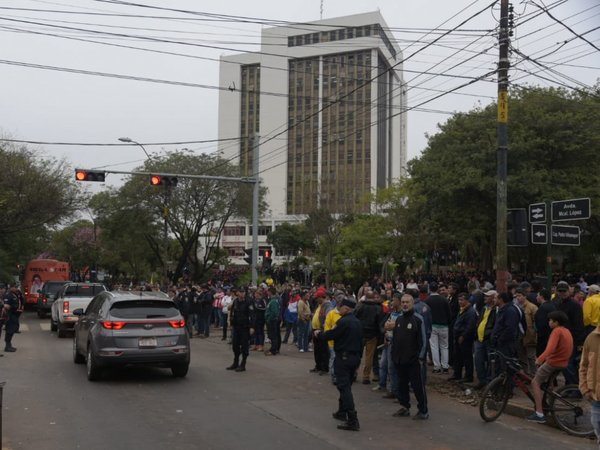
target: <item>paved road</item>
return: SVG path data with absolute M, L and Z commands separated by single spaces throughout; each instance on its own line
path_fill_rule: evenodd
M 312 364 L 312 354 L 297 353 L 292 346 L 284 346 L 282 356 L 272 357 L 252 353 L 246 373 L 234 373 L 223 370 L 231 361 L 229 348 L 217 337 L 192 340 L 192 366 L 186 379 L 175 379 L 167 369 L 128 369 L 111 371 L 103 381 L 92 383 L 86 380 L 84 366 L 73 364 L 71 356 L 72 339 L 59 339 L 49 331 L 49 322 L 39 320 L 33 313 L 25 313 L 21 334 L 13 340 L 19 351 L 0 358 L 0 381 L 5 380 L 3 413 L 4 431 L 4 448 L 12 450 L 99 449 L 211 449 L 220 450 L 251 449 L 272 450 L 387 449 L 485 450 L 500 449 L 596 449 L 591 440 L 575 438 L 544 425 L 531 424 L 519 418 L 504 416 L 496 423 L 486 424 L 482 422 L 476 409 L 435 393 L 430 394 L 430 421 L 421 422 L 391 417 L 399 405 L 372 392 L 369 386 L 356 385 L 354 389 L 362 430 L 358 433 L 338 431 L 330 414 L 337 406 L 337 392 L 327 378 L 307 373 Z

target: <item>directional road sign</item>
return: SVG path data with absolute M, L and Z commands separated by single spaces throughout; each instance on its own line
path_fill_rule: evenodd
M 553 245 L 574 246 L 580 246 L 580 228 L 577 226 L 551 225 L 551 242 Z
M 548 240 L 547 225 L 545 224 L 535 224 L 535 223 L 531 225 L 531 240 L 532 244 L 547 244 Z
M 546 207 L 546 203 L 537 203 L 529 205 L 529 223 L 539 223 L 546 222 L 547 214 Z
M 579 199 L 574 199 L 552 202 L 552 221 L 582 220 L 590 218 L 591 206 L 590 198 L 583 198 Z

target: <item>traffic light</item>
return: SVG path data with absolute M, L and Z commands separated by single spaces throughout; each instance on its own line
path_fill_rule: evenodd
M 512 247 L 524 247 L 528 246 L 527 210 L 523 209 L 507 209 L 507 246 Z
M 90 170 L 80 169 L 75 169 L 75 177 L 76 181 L 102 182 L 106 181 L 105 180 L 105 171 Z
M 271 256 L 271 251 L 269 250 L 264 250 L 264 252 L 263 257 L 266 258 L 270 258 Z
M 178 181 L 177 177 L 173 176 L 151 175 L 150 180 L 150 184 L 153 186 L 158 186 L 162 185 L 167 186 L 177 186 Z

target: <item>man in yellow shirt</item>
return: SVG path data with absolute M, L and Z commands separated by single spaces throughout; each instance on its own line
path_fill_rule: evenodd
M 484 307 L 479 313 L 479 319 L 477 329 L 477 338 L 474 343 L 474 362 L 478 383 L 475 387 L 477 390 L 483 388 L 489 381 L 491 376 L 489 364 L 490 339 L 495 321 L 496 309 L 496 300 L 497 292 L 494 290 L 490 290 L 484 293 Z
M 345 298 L 345 294 L 341 291 L 336 291 L 335 295 L 335 299 L 336 307 L 332 308 L 326 315 L 324 327 L 324 332 L 335 328 L 337 322 L 341 317 L 339 310 L 340 304 L 341 306 L 341 301 Z M 333 384 L 336 384 L 335 377 L 333 366 L 333 362 L 335 357 L 334 344 L 333 340 L 328 340 L 329 358 L 329 370 Z
M 600 286 L 593 284 L 588 287 L 588 295 L 583 304 L 583 319 L 586 335 L 586 336 L 594 330 L 600 323 Z

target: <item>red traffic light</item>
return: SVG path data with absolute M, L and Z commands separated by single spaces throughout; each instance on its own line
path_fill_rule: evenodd
M 271 251 L 269 250 L 265 250 L 264 253 L 264 258 L 270 258 L 271 256 Z
M 169 186 L 176 186 L 178 182 L 178 178 L 174 176 L 152 175 L 150 177 L 150 184 L 153 186 L 162 186 L 160 185 Z
M 105 181 L 105 172 L 103 171 L 76 169 L 75 172 L 75 177 L 76 181 L 103 182 Z

